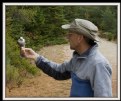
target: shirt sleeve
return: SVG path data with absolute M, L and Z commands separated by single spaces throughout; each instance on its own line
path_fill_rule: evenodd
M 94 96 L 97 97 L 112 97 L 112 79 L 111 81 L 112 75 L 112 71 L 110 66 L 108 65 L 110 64 L 98 63 L 96 66 L 95 70 L 94 79 Z
M 36 60 L 35 62 L 37 67 L 41 69 L 43 72 L 57 80 L 64 80 L 72 78 L 71 77 L 70 70 L 69 71 L 70 67 L 70 62 L 65 62 L 61 64 L 60 64 L 53 62 L 42 56 L 39 56 Z

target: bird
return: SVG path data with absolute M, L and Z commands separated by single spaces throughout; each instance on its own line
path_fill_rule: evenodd
M 25 47 L 25 39 L 22 37 L 21 37 L 18 39 L 18 43 L 20 47 Z
M 25 46 L 25 39 L 22 37 L 20 37 L 17 42 L 19 44 L 20 48 L 20 57 L 24 57 L 24 55 L 21 50 L 23 46 L 24 48 Z

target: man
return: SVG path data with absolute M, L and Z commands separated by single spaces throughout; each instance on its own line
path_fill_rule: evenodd
M 26 58 L 30 58 L 35 60 L 36 66 L 42 70 L 45 73 L 54 78 L 58 80 L 61 80 L 72 79 L 72 84 L 70 93 L 70 97 L 111 97 L 112 95 L 112 87 L 111 82 L 112 70 L 110 65 L 106 58 L 98 51 L 98 46 L 96 37 L 98 32 L 98 28 L 91 22 L 87 20 L 81 19 L 75 19 L 74 21 L 68 24 L 62 26 L 63 29 L 67 29 L 69 31 L 67 37 L 70 43 L 70 48 L 74 50 L 73 56 L 71 60 L 70 58 L 70 61 L 62 63 L 63 64 L 58 64 L 54 62 L 50 61 L 42 56 L 33 51 L 32 49 L 23 47 L 22 50 L 23 53 Z

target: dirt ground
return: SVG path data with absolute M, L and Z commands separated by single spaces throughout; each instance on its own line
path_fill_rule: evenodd
M 42 97 L 69 97 L 70 94 L 71 80 L 58 81 L 52 78 L 40 71 L 41 73 L 41 75 L 30 78 L 28 78 L 24 81 L 20 87 L 15 87 L 10 92 L 6 86 L 5 96 L 8 97 Z M 117 92 L 118 82 L 117 84 L 118 74 L 117 51 L 117 44 L 113 42 L 106 41 L 105 39 L 100 39 L 99 48 L 100 50 L 109 61 L 111 63 L 112 67 L 113 74 L 112 75 L 112 85 L 113 97 L 117 97 L 118 93 Z M 65 45 L 58 45 L 46 47 L 42 48 L 39 53 L 51 60 L 56 62 L 61 63 L 65 61 L 65 60 L 69 60 L 71 58 L 72 54 L 73 51 L 71 50 L 70 49 L 68 44 L 63 44 Z

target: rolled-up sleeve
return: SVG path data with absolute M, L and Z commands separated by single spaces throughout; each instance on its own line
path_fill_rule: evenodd
M 57 80 L 63 80 L 70 79 L 71 75 L 70 74 L 69 68 L 70 70 L 70 60 L 69 62 L 65 62 L 61 64 L 60 64 L 53 62 L 42 56 L 39 56 L 36 60 L 35 62 L 37 67 L 41 69 L 43 72 Z
M 96 64 L 94 76 L 94 96 L 97 97 L 112 97 L 112 79 L 111 81 L 112 77 L 112 72 L 111 67 L 107 64 L 103 63 L 99 63 L 97 64 Z

